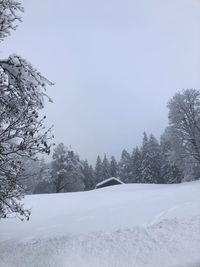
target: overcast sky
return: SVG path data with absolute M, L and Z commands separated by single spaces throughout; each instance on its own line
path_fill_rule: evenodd
M 166 104 L 176 91 L 185 88 L 193 88 L 200 89 L 200 0 L 55 0 L 22 0 L 25 10 L 23 17 L 23 22 L 15 32 L 1 44 L 1 57 L 6 57 L 10 54 L 16 53 L 27 59 L 56 85 L 47 91 L 55 103 L 45 105 L 45 112 L 48 118 L 48 124 L 54 124 L 55 143 L 63 142 L 77 151 L 83 159 L 87 158 L 91 162 L 95 162 L 97 154 L 119 156 L 124 147 L 130 152 L 133 147 L 141 143 L 143 131 L 152 132 L 158 139 L 168 122 Z

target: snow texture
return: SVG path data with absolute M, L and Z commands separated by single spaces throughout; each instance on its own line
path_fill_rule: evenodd
M 150 185 L 146 184 L 124 185 L 118 185 L 87 192 L 26 196 L 25 204 L 33 209 L 30 221 L 22 222 L 15 219 L 2 220 L 0 230 L 0 267 L 41 267 L 45 266 L 72 267 L 184 267 L 200 267 L 200 181 L 173 185 Z

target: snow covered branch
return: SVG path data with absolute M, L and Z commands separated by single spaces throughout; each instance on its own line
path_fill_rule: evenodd
M 24 11 L 24 10 L 22 6 L 18 1 L 10 0 L 0 0 L 0 41 L 1 41 L 10 34 L 11 30 L 15 30 L 17 26 L 18 22 L 21 22 L 21 17 L 17 14 Z
M 44 106 L 43 100 L 46 96 L 50 102 L 51 100 L 46 94 L 46 85 L 53 85 L 35 69 L 29 62 L 17 55 L 11 55 L 8 59 L 0 60 L 0 219 L 7 217 L 14 212 L 20 219 L 29 218 L 30 212 L 24 208 L 20 201 L 23 195 L 24 190 L 19 180 L 19 177 L 22 171 L 22 162 L 24 157 L 35 158 L 38 153 L 45 153 L 49 154 L 51 145 L 48 141 L 52 138 L 50 135 L 50 129 L 45 129 L 44 124 L 45 116 L 40 119 L 39 112 Z M 20 13 L 24 11 L 23 7 L 19 1 L 11 0 L 0 0 L 0 42 L 10 34 L 13 29 L 14 31 L 21 20 Z

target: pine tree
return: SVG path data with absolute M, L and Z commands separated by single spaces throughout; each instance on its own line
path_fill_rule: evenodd
M 142 159 L 141 153 L 138 147 L 136 147 L 133 151 L 131 158 L 132 158 L 132 170 L 133 174 L 132 181 L 130 182 L 135 183 L 141 183 L 142 181 L 141 169 Z
M 82 171 L 82 164 L 79 157 L 77 153 L 75 153 L 72 149 L 68 149 L 67 154 L 66 166 L 67 174 L 66 176 L 68 181 L 65 185 L 64 191 L 67 192 L 74 192 L 83 191 L 85 187 L 83 179 L 84 179 L 84 177 Z
M 111 177 L 110 170 L 110 165 L 108 160 L 105 154 L 104 157 L 102 164 L 102 170 L 103 178 L 104 180 Z
M 95 185 L 94 171 L 92 166 L 90 164 L 90 167 L 87 160 L 85 160 L 82 165 L 82 170 L 84 177 L 83 179 L 85 187 L 85 191 L 89 190 L 94 189 Z
M 83 191 L 84 189 L 84 184 L 83 179 L 84 177 L 82 171 L 82 165 L 78 155 L 74 153 L 74 151 L 65 147 L 63 143 L 60 143 L 55 149 L 53 154 L 52 169 L 52 180 L 55 185 L 55 189 L 56 193 L 63 192 L 68 192 Z
M 96 183 L 97 183 L 101 182 L 104 178 L 103 174 L 102 163 L 100 156 L 98 155 L 96 162 L 95 169 L 95 177 Z
M 164 164 L 163 166 L 162 164 L 161 173 L 162 178 L 164 182 L 164 183 L 169 184 L 175 183 L 179 183 L 181 182 L 183 178 L 183 174 L 182 173 L 178 168 L 176 165 L 168 164 Z
M 147 166 L 149 165 L 148 161 L 149 163 L 149 157 L 148 144 L 149 140 L 148 142 L 148 137 L 145 131 L 143 135 L 143 140 L 141 150 L 141 181 L 142 183 L 146 183 L 147 181 L 146 182 L 147 178 L 146 180 L 147 172 Z
M 133 173 L 132 174 L 131 163 L 131 157 L 129 153 L 124 149 L 122 152 L 121 157 L 121 159 L 119 163 L 119 176 L 122 181 L 126 183 L 130 183 L 132 179 Z
M 20 173 L 19 174 L 19 180 L 25 190 L 25 191 L 27 194 L 31 194 L 33 193 L 36 186 L 39 182 L 41 170 L 42 170 L 41 161 L 37 159 L 33 160 L 28 158 L 24 158 L 22 161 L 22 168 Z
M 51 164 L 52 173 L 51 171 L 52 179 L 53 184 L 54 182 L 55 188 L 55 192 L 58 193 L 65 189 L 64 188 L 66 181 L 66 173 L 65 166 L 67 154 L 67 150 L 63 143 L 61 143 L 57 145 L 57 146 L 54 150 L 53 156 L 53 160 Z
M 161 177 L 161 160 L 160 149 L 159 144 L 155 137 L 151 134 L 149 139 L 148 139 L 146 134 L 144 134 L 143 144 L 142 151 L 142 163 L 141 167 L 142 181 L 146 183 L 163 183 L 163 181 Z
M 110 176 L 113 177 L 117 177 L 118 173 L 118 165 L 116 160 L 114 156 L 111 157 L 110 166 Z
M 95 172 L 93 166 L 91 165 L 89 165 L 89 172 L 91 179 L 90 186 L 90 190 L 95 188 L 96 184 L 95 176 Z
M 170 156 L 172 151 L 172 147 L 170 142 L 166 137 L 166 135 L 165 135 L 161 136 L 160 146 L 161 148 L 161 176 L 162 178 L 164 183 L 179 183 L 181 182 L 183 178 L 183 174 L 182 172 L 175 163 L 170 158 Z
M 45 163 L 44 158 L 39 162 L 40 164 L 40 166 L 38 175 L 37 180 L 37 184 L 36 184 L 32 193 L 35 194 L 53 193 L 55 192 L 53 182 L 52 184 L 51 175 L 51 163 Z

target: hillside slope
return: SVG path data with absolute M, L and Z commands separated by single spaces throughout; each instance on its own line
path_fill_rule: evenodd
M 0 222 L 0 267 L 44 266 L 73 267 L 136 267 L 149 266 L 153 267 L 190 266 L 200 266 L 200 181 L 175 185 L 145 185 L 140 184 L 120 185 L 86 192 L 62 194 L 36 195 L 25 197 L 25 206 L 32 208 L 32 215 L 30 221 L 22 222 L 15 219 L 11 219 Z

